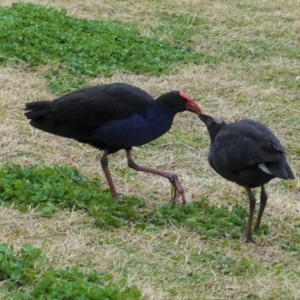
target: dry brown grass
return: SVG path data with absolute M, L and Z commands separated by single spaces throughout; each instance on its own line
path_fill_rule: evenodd
M 46 220 L 34 212 L 22 214 L 12 209 L 0 209 L 0 221 L 2 234 L 0 241 L 12 244 L 18 249 L 27 242 L 42 249 L 44 254 L 58 267 L 78 265 L 87 270 L 108 271 L 118 278 L 121 269 L 127 268 L 129 276 L 129 284 L 137 284 L 146 299 L 280 299 L 300 299 L 300 281 L 284 275 L 291 270 L 300 272 L 297 258 L 290 252 L 286 252 L 278 246 L 268 246 L 268 241 L 282 238 L 297 219 L 300 209 L 300 185 L 298 177 L 290 190 L 282 190 L 279 180 L 272 181 L 267 187 L 269 200 L 263 220 L 270 228 L 268 236 L 259 236 L 257 245 L 220 240 L 203 240 L 198 234 L 189 232 L 184 228 L 169 228 L 153 233 L 146 232 L 138 234 L 128 227 L 111 232 L 94 227 L 93 219 L 81 212 L 61 212 Z M 130 83 L 139 86 L 155 96 L 173 89 L 183 90 L 196 100 L 206 113 L 218 115 L 229 121 L 245 118 L 252 118 L 263 121 L 270 126 L 288 150 L 288 155 L 296 176 L 300 174 L 299 150 L 300 130 L 298 119 L 299 105 L 299 90 L 284 88 L 283 80 L 289 73 L 292 79 L 300 75 L 298 59 L 270 57 L 263 61 L 240 61 L 229 58 L 215 67 L 187 65 L 159 78 L 132 74 L 116 73 L 110 78 L 97 78 L 90 80 L 89 85 L 119 81 Z M 298 1 L 215 1 L 79 1 L 44 0 L 40 1 L 21 1 L 37 3 L 67 10 L 69 15 L 82 18 L 103 19 L 117 18 L 126 21 L 136 21 L 146 33 L 147 24 L 158 22 L 153 11 L 166 11 L 170 13 L 179 13 L 185 9 L 191 14 L 201 13 L 213 27 L 214 32 L 223 32 L 224 39 L 242 39 L 253 32 L 260 32 L 268 38 L 268 34 L 278 34 L 280 39 L 287 34 L 286 22 L 295 30 L 290 35 L 291 39 L 298 34 L 300 25 L 298 20 L 300 12 Z M 61 164 L 76 165 L 87 177 L 99 172 L 100 187 L 107 188 L 106 182 L 100 170 L 98 151 L 73 141 L 53 136 L 31 128 L 23 115 L 24 102 L 55 98 L 46 88 L 46 83 L 42 76 L 47 66 L 34 70 L 21 66 L 20 67 L 0 67 L 0 133 L 1 139 L 0 156 L 1 162 L 28 164 L 37 162 L 44 165 Z M 176 117 L 172 130 L 159 140 L 134 150 L 134 156 L 140 164 L 176 171 L 183 181 L 189 202 L 205 195 L 213 204 L 220 204 L 229 199 L 243 199 L 241 188 L 220 178 L 210 168 L 207 162 L 208 138 L 205 128 L 193 114 L 184 113 Z M 156 176 L 137 173 L 127 168 L 125 154 L 120 152 L 110 157 L 110 167 L 118 189 L 123 194 L 145 198 L 150 207 L 157 207 L 170 198 L 170 187 L 167 181 Z M 202 271 L 196 262 L 204 255 L 215 253 L 226 259 L 237 261 L 245 257 L 253 263 L 253 269 L 242 277 L 229 273 L 218 273 L 213 261 L 204 265 L 211 269 L 212 279 L 198 285 L 189 284 L 188 273 L 201 275 Z M 211 42 L 195 35 L 194 39 L 199 48 L 211 48 Z M 284 265 L 284 271 L 277 276 L 266 270 L 278 264 Z M 0 5 L 8 5 L 19 1 L 3 0 Z M 169 289 L 178 291 L 175 296 L 169 294 Z M 200 146 L 195 137 L 203 136 Z M 263 272 L 256 266 L 264 266 Z
M 243 243 L 229 242 L 225 244 L 223 240 L 206 241 L 202 239 L 198 234 L 189 232 L 182 228 L 167 228 L 161 231 L 153 233 L 147 232 L 137 233 L 133 230 L 126 228 L 111 232 L 94 227 L 92 219 L 81 212 L 62 212 L 57 214 L 50 219 L 41 217 L 33 212 L 22 214 L 15 210 L 9 209 L 3 209 L 0 214 L 1 226 L 4 234 L 1 241 L 14 245 L 15 249 L 19 249 L 26 243 L 30 243 L 42 249 L 51 262 L 53 268 L 59 268 L 79 266 L 86 271 L 110 272 L 114 274 L 116 279 L 122 278 L 121 270 L 126 269 L 129 274 L 128 284 L 137 284 L 142 291 L 146 299 L 198 299 L 199 294 L 207 295 L 205 299 L 213 299 L 218 295 L 224 295 L 221 299 L 238 298 L 242 295 L 256 295 L 265 299 L 272 299 L 272 292 L 279 287 L 291 296 L 297 297 L 300 286 L 298 281 L 291 283 L 283 280 L 284 276 L 275 277 L 267 272 L 261 272 L 257 265 L 266 266 L 283 265 L 287 266 L 286 271 L 300 269 L 293 265 L 295 260 L 292 254 L 284 251 L 275 246 L 261 245 L 251 245 Z M 244 277 L 229 274 L 235 270 L 229 266 L 238 262 L 245 257 L 253 263 L 252 267 L 248 271 L 247 281 Z M 214 256 L 221 266 L 228 264 L 228 273 L 218 273 L 213 260 L 207 260 L 204 270 L 203 265 L 194 264 L 197 260 L 201 261 L 203 256 Z M 211 279 L 199 285 L 192 285 L 186 284 L 189 274 L 200 275 L 204 273 L 213 275 Z M 171 289 L 178 290 L 178 295 L 171 298 L 163 288 L 167 285 Z M 269 238 L 264 238 L 266 243 Z

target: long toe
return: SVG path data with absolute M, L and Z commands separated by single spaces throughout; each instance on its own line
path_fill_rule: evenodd
M 178 200 L 179 197 L 178 192 L 176 189 L 176 188 L 172 183 L 171 188 L 171 198 L 170 202 L 173 202 L 171 203 L 176 204 Z
M 170 201 L 171 202 L 174 204 L 175 204 L 179 201 L 180 195 L 182 198 L 182 205 L 183 207 L 186 203 L 186 199 L 185 195 L 184 190 L 180 190 L 175 186 L 172 183 L 171 193 L 171 197 L 172 197 Z
M 172 190 L 171 193 L 172 197 L 171 202 L 175 203 L 173 204 L 177 203 L 180 196 L 181 195 L 182 199 L 182 203 L 183 207 L 186 203 L 186 201 L 185 192 L 181 183 L 177 175 L 175 173 L 168 177 L 168 178 L 172 186 Z
M 185 192 L 183 191 L 181 192 L 182 200 L 182 206 L 186 205 L 186 201 Z
M 173 194 L 171 199 L 170 202 L 175 205 L 178 201 L 180 195 L 179 195 L 178 191 L 175 190 L 171 193 Z M 173 190 L 173 187 L 172 188 Z
M 254 243 L 255 245 L 256 241 L 252 236 L 253 235 L 249 235 L 247 236 L 246 237 L 246 242 L 253 243 Z

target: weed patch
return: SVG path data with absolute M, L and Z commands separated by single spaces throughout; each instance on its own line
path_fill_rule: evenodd
M 55 92 L 63 92 L 63 87 L 67 85 L 69 90 L 83 84 L 87 78 L 101 75 L 110 76 L 117 70 L 133 72 L 138 74 L 159 75 L 163 74 L 176 65 L 191 62 L 198 64 L 213 62 L 214 58 L 207 53 L 196 53 L 191 49 L 184 48 L 160 39 L 142 36 L 132 25 L 118 21 L 106 22 L 72 18 L 66 15 L 66 11 L 58 11 L 53 8 L 48 8 L 38 5 L 18 3 L 11 6 L 0 8 L 0 25 L 2 29 L 0 33 L 1 44 L 0 49 L 0 63 L 5 64 L 12 64 L 17 63 L 21 60 L 31 66 L 43 65 L 54 61 L 58 67 L 50 74 L 45 74 L 49 82 L 49 88 Z
M 109 192 L 100 190 L 96 179 L 90 180 L 80 174 L 77 169 L 68 167 L 46 167 L 42 168 L 34 166 L 28 167 L 17 165 L 4 165 L 0 170 L 0 203 L 5 206 L 14 206 L 21 211 L 26 212 L 29 208 L 33 207 L 45 216 L 49 216 L 62 209 L 85 209 L 95 218 L 95 222 L 100 226 L 108 229 L 127 225 L 133 226 L 138 230 L 155 230 L 159 227 L 171 224 L 178 226 L 182 225 L 207 237 L 213 237 L 227 235 L 233 238 L 239 238 L 244 229 L 247 212 L 237 204 L 228 209 L 229 207 L 212 205 L 204 198 L 184 206 L 175 206 L 170 203 L 166 203 L 154 211 L 147 209 L 143 199 L 124 197 L 119 202 L 112 198 Z
M 118 201 L 112 197 L 109 190 L 101 190 L 98 184 L 98 175 L 91 179 L 81 175 L 77 169 L 65 166 L 44 167 L 32 166 L 26 167 L 19 165 L 3 165 L 0 169 L 0 204 L 6 207 L 14 207 L 22 212 L 26 212 L 33 207 L 45 217 L 50 217 L 55 213 L 63 209 L 79 209 L 87 211 L 94 219 L 96 225 L 109 230 L 125 226 L 133 227 L 138 231 L 155 231 L 165 226 L 183 226 L 205 238 L 225 237 L 235 239 L 241 238 L 245 230 L 247 215 L 247 210 L 238 203 L 218 206 L 211 204 L 205 197 L 184 206 L 167 203 L 153 210 L 147 208 L 145 199 L 124 196 Z M 291 252 L 300 253 L 298 240 L 300 235 L 299 228 L 290 229 L 289 242 L 281 238 L 280 247 Z M 269 228 L 264 223 L 257 235 L 268 234 Z
M 21 299 L 25 300 L 38 299 L 98 299 L 106 299 L 110 300 L 127 299 L 140 299 L 141 295 L 140 291 L 135 287 L 125 287 L 126 280 L 117 284 L 112 283 L 112 276 L 108 274 L 98 274 L 95 272 L 89 274 L 81 272 L 77 267 L 58 270 L 52 270 L 50 267 L 47 271 L 43 271 L 41 267 L 36 267 L 35 263 L 40 260 L 47 261 L 42 255 L 40 249 L 34 247 L 30 244 L 25 245 L 18 253 L 6 244 L 0 244 L 0 271 L 1 281 L 5 279 L 4 287 L 11 292 L 5 299 Z

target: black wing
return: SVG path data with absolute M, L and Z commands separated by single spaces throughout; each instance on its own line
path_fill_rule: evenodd
M 220 130 L 216 138 L 212 149 L 215 153 L 214 157 L 215 162 L 212 162 L 215 167 L 226 164 L 226 169 L 233 173 L 237 173 L 245 169 L 250 168 L 261 163 L 279 162 L 283 158 L 285 151 L 277 138 L 266 126 L 258 122 L 251 120 L 243 120 L 236 123 L 229 124 Z

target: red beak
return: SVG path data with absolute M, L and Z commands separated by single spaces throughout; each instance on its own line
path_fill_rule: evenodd
M 194 113 L 198 115 L 200 115 L 202 112 L 200 107 L 199 107 L 197 103 L 192 100 L 190 100 L 187 102 L 186 109 L 186 110 Z
M 201 109 L 195 101 L 191 99 L 188 95 L 181 91 L 179 93 L 181 97 L 185 99 L 187 101 L 186 110 L 194 113 L 199 115 L 200 114 L 202 113 Z

